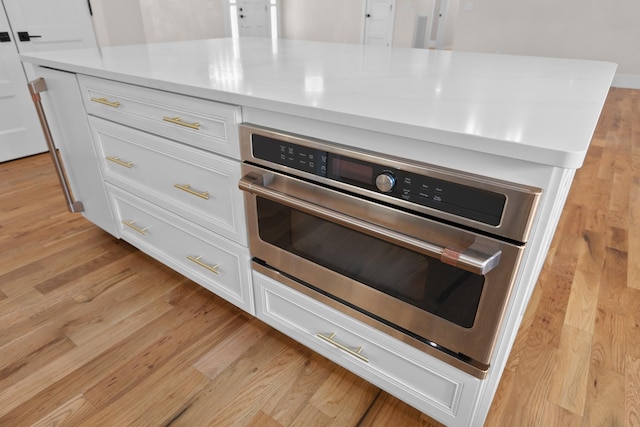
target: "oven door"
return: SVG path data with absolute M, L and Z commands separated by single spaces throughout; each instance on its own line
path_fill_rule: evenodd
M 245 193 L 250 250 L 253 257 L 284 275 L 338 302 L 349 311 L 355 310 L 415 341 L 428 345 L 483 369 L 487 369 L 522 251 L 521 247 L 359 197 L 276 172 L 245 164 L 239 186 Z

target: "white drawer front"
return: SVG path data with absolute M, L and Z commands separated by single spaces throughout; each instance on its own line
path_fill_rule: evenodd
M 127 193 L 107 183 L 107 189 L 114 207 L 114 215 L 119 223 L 121 237 L 133 245 L 230 302 L 250 313 L 254 312 L 250 273 L 250 257 L 247 248 L 226 240 L 204 229 L 195 226 L 181 218 L 161 209 L 154 205 Z
M 105 180 L 115 184 L 237 242 L 245 245 L 247 240 L 242 193 L 237 187 L 241 172 L 239 162 L 211 154 L 146 133 L 97 118 L 89 117 L 90 123 Z
M 349 317 L 270 278 L 254 271 L 253 278 L 257 317 L 279 330 L 367 380 L 448 425 L 468 425 L 480 384 L 479 380 Z M 318 335 L 331 338 L 332 343 Z
M 241 120 L 241 111 L 239 107 L 147 88 L 80 75 L 79 80 L 86 108 L 89 113 L 173 139 L 211 151 L 239 159 L 239 149 L 237 125 Z

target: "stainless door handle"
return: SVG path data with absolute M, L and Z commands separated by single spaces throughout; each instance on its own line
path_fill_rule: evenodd
M 84 212 L 84 207 L 82 202 L 74 200 L 70 188 L 66 175 L 65 175 L 61 160 L 59 158 L 42 104 L 40 94 L 48 89 L 43 78 L 39 78 L 28 83 L 28 87 L 40 121 L 47 145 L 53 161 L 55 169 L 63 191 L 70 212 Z
M 306 213 L 386 241 L 408 249 L 416 251 L 441 260 L 442 262 L 470 272 L 475 274 L 484 275 L 494 269 L 499 263 L 502 251 L 494 251 L 480 245 L 473 244 L 467 248 L 461 250 L 456 248 L 445 247 L 415 238 L 332 210 L 277 191 L 263 185 L 264 179 L 262 175 L 249 174 L 239 181 L 239 188 L 246 192 L 269 199 Z

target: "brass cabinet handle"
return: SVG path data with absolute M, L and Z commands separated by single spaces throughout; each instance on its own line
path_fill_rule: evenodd
M 127 162 L 120 159 L 119 157 L 115 156 L 106 156 L 106 160 L 108 160 L 124 167 L 128 168 L 132 168 L 135 164 L 132 162 Z
M 28 88 L 32 98 L 44 135 L 48 150 L 50 154 L 61 186 L 70 212 L 84 212 L 84 207 L 82 202 L 74 199 L 69 181 L 63 165 L 62 161 L 59 157 L 59 153 L 55 145 L 41 99 L 41 93 L 47 91 L 48 89 L 44 78 L 40 77 L 28 83 Z
M 363 348 L 362 346 L 354 350 L 334 340 L 336 334 L 335 332 L 327 336 L 321 333 L 317 333 L 317 337 L 329 343 L 351 355 L 361 360 L 366 363 L 368 363 L 369 359 L 361 354 Z
M 142 235 L 146 235 L 147 228 L 141 228 L 135 225 L 136 221 L 132 220 L 128 221 L 122 220 L 121 223 L 130 228 L 138 233 Z
M 163 117 L 163 120 L 167 122 L 197 130 L 200 130 L 200 123 L 196 122 L 191 123 L 183 121 L 180 117 Z
M 201 256 L 195 257 L 189 255 L 188 257 L 187 255 L 187 259 L 204 268 L 214 273 L 215 274 L 219 274 L 219 272 L 217 269 L 219 265 L 218 264 L 214 265 L 209 265 L 202 261 L 201 260 Z
M 194 195 L 203 199 L 208 200 L 209 198 L 209 191 L 199 192 L 192 189 L 190 184 L 174 184 L 174 187 L 193 195 Z
M 105 97 L 99 98 L 92 97 L 90 101 L 98 103 L 111 107 L 116 108 L 120 107 L 120 103 L 116 101 L 110 101 L 106 98 Z

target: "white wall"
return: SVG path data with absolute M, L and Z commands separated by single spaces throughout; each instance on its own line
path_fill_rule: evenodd
M 460 50 L 612 61 L 620 65 L 613 85 L 640 89 L 640 0 L 447 0 L 452 12 L 448 14 L 447 32 L 456 31 L 446 34 L 444 47 Z M 100 46 L 164 41 L 224 37 L 229 34 L 226 0 L 92 0 L 97 40 Z M 365 0 L 280 0 L 280 37 L 334 42 L 361 43 L 364 20 Z M 393 46 L 409 47 L 413 45 L 418 15 L 430 15 L 433 0 L 397 0 Z
M 640 0 L 461 0 L 458 19 L 455 25 L 454 49 L 460 50 L 557 57 L 611 61 L 619 64 L 615 85 L 640 88 Z
M 190 0 L 186 2 L 182 0 L 91 0 L 94 14 L 93 18 L 98 44 L 102 46 L 109 46 L 129 44 L 225 37 L 228 30 L 228 25 L 226 0 Z
M 364 16 L 364 0 L 280 0 L 280 38 L 320 41 L 352 43 L 361 43 L 362 39 Z
M 451 49 L 453 46 L 456 28 L 456 24 L 458 17 L 459 3 L 461 2 L 458 0 L 447 0 L 446 5 L 447 10 L 445 16 L 443 24 L 445 25 L 444 33 L 442 39 L 442 46 L 439 46 L 439 48 L 447 49 Z
M 227 0 L 92 0 L 94 12 L 94 23 L 98 44 L 103 46 L 226 37 L 230 35 Z M 279 0 L 280 38 L 351 43 L 362 43 L 364 16 L 366 0 Z M 393 46 L 404 47 L 413 46 L 418 16 L 432 14 L 434 0 L 396 0 L 396 14 L 393 41 Z
M 427 16 L 432 19 L 434 4 L 435 0 L 396 0 L 396 10 L 394 30 L 392 45 L 398 47 L 412 47 L 415 39 L 416 28 L 419 16 Z
M 225 37 L 227 33 L 227 17 L 228 9 L 226 5 L 227 0 L 179 0 L 139 0 L 147 42 L 175 41 Z
M 107 46 L 127 44 L 145 43 L 146 39 L 140 6 L 138 0 L 92 0 L 93 20 L 97 41 L 100 46 Z
M 366 0 L 279 0 L 280 14 L 280 37 L 283 38 L 333 42 L 362 43 L 364 27 L 364 16 Z M 432 14 L 434 0 L 396 0 L 396 12 L 392 46 L 403 47 L 409 47 L 413 46 L 418 16 Z

